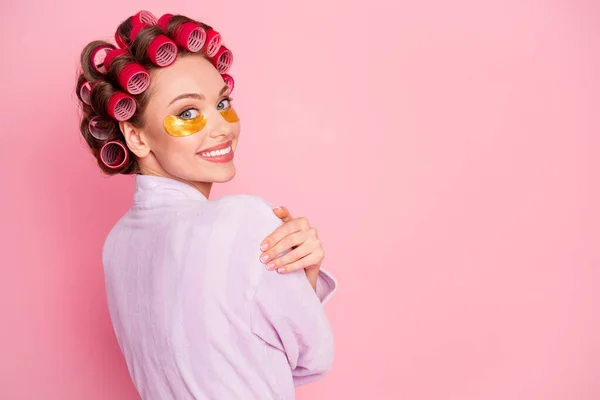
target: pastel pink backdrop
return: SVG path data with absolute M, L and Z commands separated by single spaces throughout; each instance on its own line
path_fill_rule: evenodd
M 0 141 L 1 183 L 0 399 L 120 400 L 138 398 L 116 343 L 106 308 L 100 254 L 105 234 L 131 203 L 131 177 L 103 178 L 79 136 L 73 90 L 78 53 L 89 40 L 110 37 L 121 19 L 143 8 L 158 14 L 169 12 L 189 14 L 218 27 L 235 53 L 236 103 L 244 124 L 238 156 L 238 175 L 234 182 L 216 188 L 214 194 L 251 193 L 289 207 L 295 216 L 306 215 L 318 228 L 327 250 L 326 266 L 338 276 L 341 290 L 327 307 L 337 338 L 337 359 L 328 379 L 298 390 L 298 399 L 525 400 L 592 400 L 600 398 L 600 364 L 599 137 L 600 6 L 593 1 L 383 1 L 180 1 L 168 8 L 165 1 L 78 1 L 62 7 L 51 2 L 26 0 L 1 5 L 2 52 Z

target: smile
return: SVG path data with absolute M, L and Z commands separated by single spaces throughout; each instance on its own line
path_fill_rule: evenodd
M 199 154 L 203 157 L 209 157 L 222 156 L 230 153 L 232 150 L 231 146 L 227 147 L 227 148 L 219 150 L 215 150 L 208 152 L 203 152 Z
M 232 161 L 234 157 L 234 153 L 232 147 L 232 140 L 221 144 L 201 151 L 196 154 L 204 160 L 210 161 L 216 163 L 226 163 Z

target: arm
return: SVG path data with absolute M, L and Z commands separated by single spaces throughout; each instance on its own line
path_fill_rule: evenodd
M 336 282 L 328 273 L 317 268 L 313 269 L 318 273 L 312 286 L 304 269 L 300 269 L 287 273 L 280 273 L 266 270 L 256 256 L 257 267 L 262 271 L 254 293 L 253 302 L 252 332 L 269 345 L 285 353 L 291 370 L 295 386 L 301 385 L 322 378 L 329 370 L 333 361 L 334 349 L 333 334 L 325 313 L 323 303 L 327 301 L 335 289 Z M 262 238 L 282 225 L 282 221 L 275 216 L 266 202 L 246 213 L 252 220 L 252 236 Z
M 254 297 L 254 311 L 252 328 L 254 333 L 267 343 L 286 354 L 292 373 L 295 387 L 320 379 L 326 375 L 330 368 L 333 361 L 334 351 L 333 335 L 322 304 L 302 270 L 287 274 L 275 274 L 265 271 Z
M 272 270 L 276 269 L 282 273 L 292 272 L 299 269 L 304 269 L 307 277 L 312 287 L 317 293 L 323 303 L 328 300 L 336 289 L 337 283 L 335 279 L 320 267 L 324 258 L 324 252 L 316 230 L 312 227 L 306 218 L 293 218 L 286 207 L 276 207 L 273 212 L 284 224 L 277 227 L 261 244 L 261 260 L 266 264 L 268 269 Z

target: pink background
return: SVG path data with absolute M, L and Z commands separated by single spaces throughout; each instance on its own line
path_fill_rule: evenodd
M 110 38 L 120 20 L 140 9 L 190 14 L 219 28 L 235 54 L 236 104 L 244 123 L 237 161 L 239 174 L 233 182 L 217 188 L 214 194 L 251 193 L 289 207 L 295 216 L 306 215 L 319 230 L 327 253 L 326 266 L 338 276 L 341 290 L 327 307 L 337 338 L 337 359 L 328 379 L 298 390 L 298 399 L 525 400 L 600 400 L 600 250 L 599 132 L 600 6 L 592 0 L 325 1 L 183 1 L 166 9 L 166 1 L 74 1 L 62 11 L 53 2 L 25 0 L 1 5 L 2 52 L 0 140 L 1 184 L 0 399 L 120 400 L 137 398 L 115 340 L 106 307 L 100 253 L 105 234 L 131 203 L 132 177 L 103 178 L 79 137 L 73 91 L 78 53 L 90 39 Z

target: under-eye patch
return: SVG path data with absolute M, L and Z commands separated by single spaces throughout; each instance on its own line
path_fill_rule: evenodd
M 221 114 L 225 120 L 231 123 L 239 122 L 240 121 L 238 116 L 234 109 L 231 106 L 230 108 L 226 110 L 220 111 Z
M 207 123 L 207 118 L 203 115 L 199 115 L 198 117 L 191 119 L 183 119 L 177 116 L 171 115 L 164 118 L 163 124 L 164 128 L 169 135 L 176 137 L 185 137 L 197 133 L 203 129 Z

